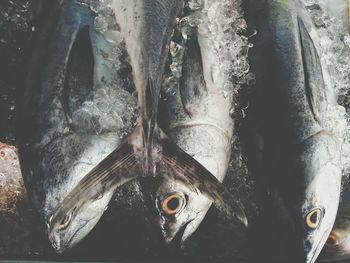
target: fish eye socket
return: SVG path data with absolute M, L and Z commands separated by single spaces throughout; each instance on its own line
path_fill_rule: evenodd
M 186 200 L 183 194 L 177 193 L 173 193 L 164 198 L 161 204 L 162 211 L 167 215 L 171 216 L 175 215 L 181 211 L 185 205 L 186 204 Z
M 319 225 L 321 221 L 323 216 L 323 212 L 322 209 L 318 208 L 312 210 L 307 214 L 306 219 L 306 224 L 308 228 L 312 229 L 316 229 Z
M 333 232 L 332 231 L 328 238 L 325 245 L 328 247 L 334 247 L 338 245 L 339 243 L 339 236 L 337 235 Z
M 58 227 L 58 230 L 61 231 L 65 230 L 69 225 L 71 221 L 72 217 L 72 213 L 68 213 L 70 214 L 65 214 L 67 215 L 63 218 Z

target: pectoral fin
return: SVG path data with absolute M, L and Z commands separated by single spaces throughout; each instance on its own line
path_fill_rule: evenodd
M 93 82 L 94 60 L 92 47 L 89 32 L 89 26 L 86 26 L 81 29 L 77 35 L 70 52 L 68 58 L 66 69 L 64 86 L 63 93 L 63 104 L 66 115 L 70 119 L 75 110 L 81 107 L 83 103 L 88 99 L 90 93 L 93 89 Z
M 207 89 L 203 73 L 203 69 L 201 53 L 199 44 L 196 36 L 194 36 L 188 40 L 184 56 L 184 60 L 182 66 L 182 76 L 180 80 L 180 91 L 182 103 L 184 108 L 186 112 L 190 117 L 194 114 L 196 109 L 203 99 L 207 94 Z
M 319 56 L 315 46 L 302 20 L 298 16 L 298 22 L 302 52 L 302 57 L 305 79 L 305 90 L 308 102 L 313 115 L 315 120 L 320 124 L 320 115 L 325 106 L 323 105 L 327 103 L 325 86 L 323 74 Z
M 168 138 L 164 138 L 162 141 L 163 153 L 162 159 L 159 166 L 160 175 L 168 177 L 174 180 L 178 180 L 190 187 L 195 191 L 199 191 L 209 198 L 213 200 L 215 206 L 230 216 L 233 215 L 239 219 L 243 223 L 247 226 L 248 222 L 242 205 L 239 201 L 234 200 L 232 196 L 218 179 L 214 176 L 203 166 L 196 160 L 181 149 Z
M 97 199 L 105 193 L 111 191 L 117 187 L 122 185 L 125 183 L 138 177 L 139 173 L 136 172 L 137 160 L 134 155 L 133 148 L 126 140 L 124 143 L 110 154 L 86 175 L 68 195 L 56 209 L 50 221 L 50 229 L 60 224 L 61 220 L 68 215 L 73 218 L 77 213 L 77 211 L 87 204 Z

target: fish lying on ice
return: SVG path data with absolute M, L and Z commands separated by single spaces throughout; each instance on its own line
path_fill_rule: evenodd
M 219 30 L 212 32 L 207 29 L 221 22 L 216 20 L 212 21 L 208 17 L 208 12 L 196 11 L 201 20 L 198 26 L 192 28 L 191 33 L 180 38 L 177 43 L 172 42 L 174 60 L 183 51 L 181 77 L 176 80 L 169 80 L 170 87 L 163 88 L 174 90 L 167 95 L 165 99 L 163 113 L 166 120 L 166 132 L 175 143 L 189 154 L 207 169 L 222 183 L 226 175 L 231 155 L 231 145 L 234 129 L 234 121 L 230 115 L 234 107 L 234 85 L 231 72 L 222 70 L 221 65 L 228 61 L 219 58 L 215 46 L 225 47 L 228 33 L 232 35 L 232 31 L 220 34 Z M 155 222 L 161 230 L 167 243 L 173 240 L 177 236 L 181 235 L 180 239 L 182 243 L 193 234 L 200 225 L 212 203 L 211 199 L 202 194 L 197 193 L 180 181 L 168 179 L 163 179 L 153 195 L 151 206 L 155 202 L 157 210 Z M 220 1 L 207 1 L 200 9 L 207 10 L 219 4 Z M 228 9 L 218 7 L 216 16 L 224 20 Z M 224 6 L 236 10 L 235 2 Z M 241 205 L 237 201 L 235 210 L 242 210 Z M 227 59 L 231 66 L 236 61 Z M 181 21 L 192 18 L 184 17 Z M 175 33 L 181 36 L 181 31 Z
M 124 75 L 129 66 L 120 59 L 124 55 L 114 51 L 115 47 L 111 46 L 101 34 L 94 29 L 94 14 L 89 7 L 76 1 L 51 1 L 44 9 L 47 18 L 37 27 L 38 34 L 28 86 L 25 92 L 22 108 L 21 121 L 19 132 L 19 153 L 24 180 L 28 194 L 46 228 L 51 242 L 56 251 L 61 252 L 73 246 L 86 236 L 96 224 L 108 205 L 112 192 L 106 192 L 84 208 L 76 211 L 74 218 L 68 217 L 58 222 L 55 229 L 51 229 L 50 220 L 57 206 L 63 199 L 86 174 L 118 146 L 124 133 L 130 132 L 136 116 L 137 101 L 132 95 L 133 85 L 129 83 Z M 116 108 L 109 108 L 112 103 Z
M 198 190 L 213 200 L 216 205 L 228 213 L 232 213 L 244 221 L 245 215 L 242 209 L 227 205 L 224 199 L 230 198 L 230 195 L 216 178 L 199 163 L 172 142 L 159 127 L 157 121 L 159 97 L 165 63 L 168 53 L 168 45 L 173 31 L 175 20 L 183 5 L 182 1 L 168 0 L 119 1 L 115 0 L 112 3 L 118 25 L 124 38 L 126 49 L 128 53 L 133 73 L 133 79 L 138 97 L 138 107 L 139 113 L 134 130 L 123 141 L 119 147 L 110 154 L 86 175 L 56 208 L 49 223 L 51 232 L 59 232 L 63 222 L 69 224 L 83 208 L 97 198 L 125 183 L 143 176 L 160 176 L 164 178 L 175 179 L 187 185 L 194 191 Z
M 258 176 L 263 175 L 271 198 L 282 227 L 280 232 L 285 234 L 281 240 L 298 262 L 314 263 L 325 243 L 334 223 L 338 207 L 342 174 L 340 155 L 343 138 L 335 134 L 329 124 L 330 119 L 336 117 L 328 114 L 338 107 L 336 95 L 330 86 L 327 68 L 322 67 L 317 49 L 317 37 L 314 33 L 312 23 L 307 12 L 298 0 L 263 0 L 249 2 L 247 14 L 254 9 L 259 11 L 251 14 L 258 33 L 251 60 L 257 83 L 250 105 L 250 111 L 259 143 L 256 154 L 258 161 Z

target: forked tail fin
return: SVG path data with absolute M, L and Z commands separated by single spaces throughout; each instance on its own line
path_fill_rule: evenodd
M 83 206 L 97 199 L 105 193 L 111 191 L 132 180 L 144 175 L 143 165 L 144 160 L 140 153 L 135 154 L 134 149 L 133 140 L 138 140 L 135 136 L 144 136 L 137 127 L 133 133 L 128 136 L 119 147 L 110 154 L 85 176 L 56 209 L 50 221 L 50 232 L 59 229 L 62 221 L 68 217 L 72 220 Z M 157 142 L 161 151 L 157 153 L 157 158 L 153 157 L 149 165 L 156 165 L 156 176 L 160 176 L 167 177 L 173 180 L 178 180 L 189 186 L 194 191 L 198 191 L 213 200 L 215 206 L 229 215 L 234 215 L 247 226 L 247 219 L 241 204 L 237 201 L 233 199 L 230 193 L 226 189 L 214 176 L 192 157 L 182 150 L 175 144 L 158 128 L 155 134 L 160 134 Z M 155 169 L 147 169 L 151 171 Z

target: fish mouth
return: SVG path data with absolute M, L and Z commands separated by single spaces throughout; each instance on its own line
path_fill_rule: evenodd
M 86 222 L 78 229 L 77 229 L 69 239 L 67 242 L 61 242 L 60 234 L 58 233 L 49 234 L 49 239 L 52 245 L 52 246 L 56 252 L 56 253 L 61 254 L 72 246 L 72 241 L 76 236 L 79 232 L 80 230 L 86 226 L 88 222 Z
M 306 259 L 306 263 L 314 263 L 318 257 L 320 252 L 323 247 L 326 235 L 327 237 L 328 235 L 327 231 L 325 231 L 322 236 L 322 237 L 316 246 L 311 251 L 307 253 Z
M 49 235 L 49 239 L 52 246 L 56 253 L 61 254 L 67 249 L 68 245 L 65 245 L 61 244 L 60 239 L 61 238 L 56 238 L 55 235 Z
M 184 236 L 185 231 L 188 226 L 194 219 L 191 220 L 187 222 L 182 226 L 181 226 L 179 230 L 172 235 L 167 235 L 167 233 L 164 233 L 164 238 L 165 242 L 167 245 L 174 244 L 181 246 L 185 241 L 186 239 L 183 238 Z

